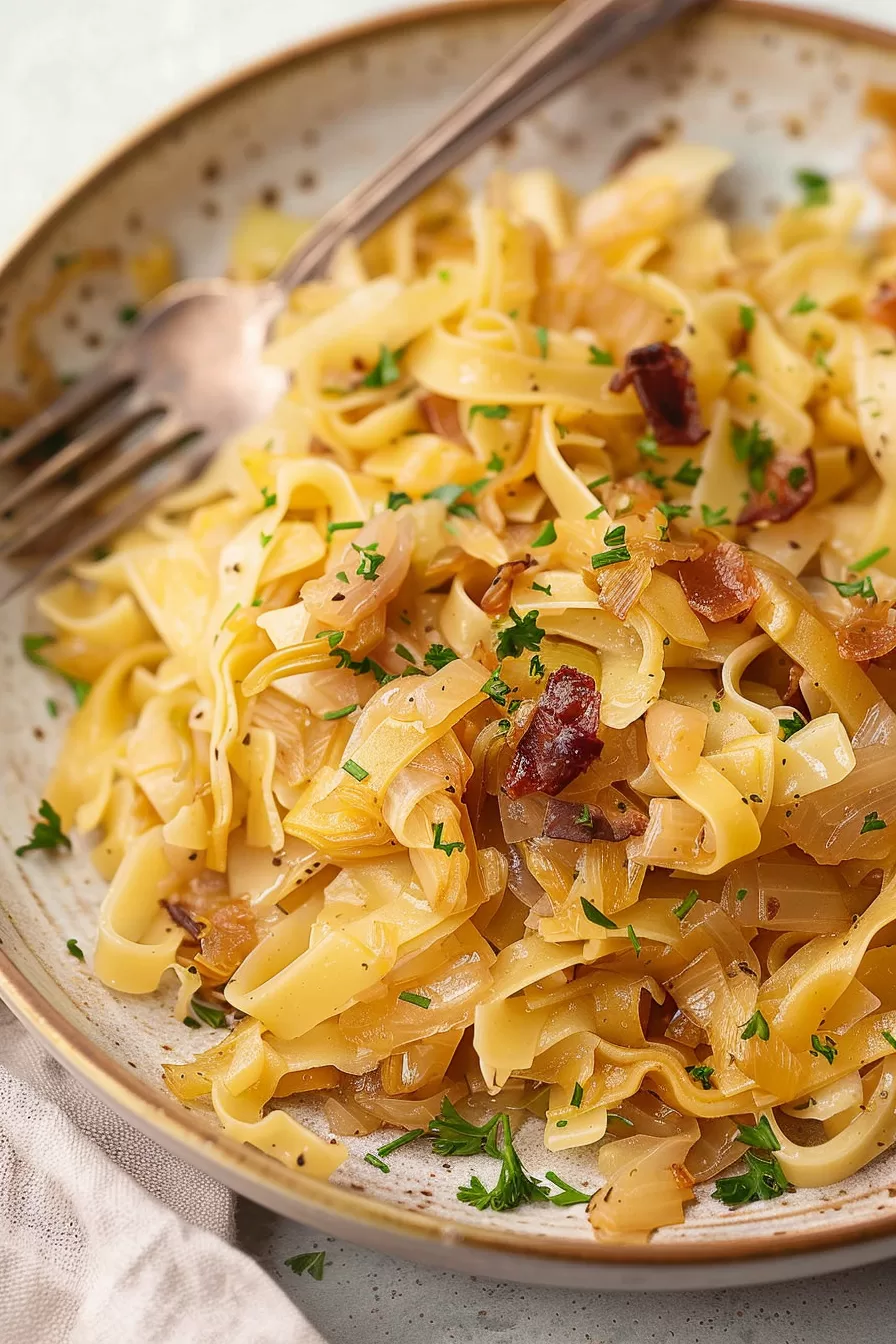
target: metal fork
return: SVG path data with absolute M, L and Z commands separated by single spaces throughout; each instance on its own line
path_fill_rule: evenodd
M 285 389 L 285 373 L 261 362 L 269 330 L 294 287 L 323 274 L 336 247 L 349 236 L 364 238 L 494 135 L 598 63 L 704 0 L 566 0 L 474 83 L 461 100 L 394 159 L 325 214 L 314 230 L 262 285 L 250 286 L 222 279 L 185 281 L 171 287 L 144 309 L 139 321 L 111 355 L 0 445 L 0 469 L 59 432 L 74 438 L 15 485 L 1 505 L 13 526 L 0 543 L 0 559 L 10 557 L 60 532 L 60 542 L 0 591 L 0 603 L 38 577 L 61 566 L 119 530 L 167 492 L 192 479 L 226 438 L 267 414 Z M 73 487 L 47 499 L 46 489 L 102 453 L 100 464 Z M 101 513 L 92 508 L 111 490 L 136 477 L 136 483 L 121 500 Z M 157 459 L 171 454 L 164 471 L 146 471 Z M 107 451 L 124 438 L 126 442 L 118 452 Z

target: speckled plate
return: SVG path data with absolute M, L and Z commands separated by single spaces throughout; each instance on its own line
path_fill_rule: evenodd
M 896 1253 L 896 1154 L 882 1158 L 839 1188 L 800 1192 L 740 1211 L 727 1211 L 702 1192 L 681 1228 L 663 1230 L 647 1245 L 623 1248 L 596 1243 L 581 1209 L 529 1208 L 510 1215 L 481 1214 L 458 1203 L 454 1193 L 476 1164 L 463 1158 L 448 1171 L 419 1144 L 395 1153 L 389 1178 L 363 1163 L 363 1139 L 330 1185 L 321 1185 L 223 1137 L 208 1113 L 184 1109 L 162 1087 L 160 1063 L 195 1051 L 197 1037 L 171 1019 L 171 988 L 152 998 L 133 998 L 106 991 L 65 949 L 71 936 L 90 949 L 102 887 L 83 849 L 61 861 L 38 853 L 18 862 L 12 850 L 26 835 L 65 724 L 47 716 L 45 697 L 68 694 L 20 656 L 20 635 L 32 622 L 25 602 L 4 611 L 0 656 L 4 725 L 0 754 L 0 994 L 58 1058 L 139 1128 L 251 1199 L 324 1231 L 454 1269 L 535 1283 L 578 1286 L 659 1288 L 741 1284 L 841 1268 Z M 223 266 L 232 225 L 243 205 L 258 198 L 302 214 L 318 214 L 403 143 L 408 132 L 445 106 L 538 16 L 534 5 L 473 1 L 382 20 L 284 53 L 199 95 L 126 144 L 39 222 L 0 271 L 0 383 L 15 387 L 15 320 L 48 283 L 57 257 L 108 244 L 132 254 L 159 233 L 174 241 L 184 275 L 216 274 Z M 599 180 L 624 144 L 640 133 L 679 134 L 733 149 L 738 165 L 726 180 L 724 208 L 739 215 L 767 215 L 790 190 L 793 170 L 804 165 L 836 173 L 853 170 L 872 132 L 859 113 L 860 92 L 869 79 L 896 84 L 896 39 L 881 32 L 756 4 L 736 4 L 702 15 L 648 41 L 583 82 L 482 152 L 468 168 L 473 183 L 498 164 L 513 168 L 547 163 L 579 190 Z M 124 288 L 116 272 L 74 282 L 39 334 L 61 370 L 78 373 L 115 337 Z M 595 1188 L 593 1157 L 580 1154 L 552 1160 L 579 1185 Z M 523 1155 L 536 1173 L 549 1165 L 534 1121 L 522 1138 Z

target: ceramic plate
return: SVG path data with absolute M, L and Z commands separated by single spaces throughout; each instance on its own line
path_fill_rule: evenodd
M 896 1253 L 896 1153 L 881 1159 L 838 1188 L 797 1192 L 772 1203 L 730 1212 L 702 1192 L 682 1227 L 662 1230 L 648 1245 L 620 1249 L 595 1242 L 582 1209 L 530 1208 L 507 1215 L 477 1213 L 454 1198 L 472 1163 L 462 1159 L 449 1172 L 419 1144 L 395 1153 L 389 1179 L 363 1162 L 364 1139 L 330 1185 L 318 1184 L 222 1137 L 208 1114 L 183 1108 L 163 1090 L 160 1065 L 196 1050 L 196 1036 L 171 1018 L 172 987 L 149 999 L 107 992 L 65 948 L 69 937 L 90 949 L 103 887 L 83 847 L 62 861 L 38 853 L 18 862 L 12 850 L 27 834 L 65 724 L 44 707 L 48 695 L 64 704 L 69 692 L 22 659 L 19 641 L 34 619 L 24 600 L 5 611 L 0 646 L 0 686 L 5 712 L 0 754 L 0 993 L 58 1057 L 139 1128 L 255 1201 L 324 1231 L 448 1267 L 522 1281 L 601 1287 L 688 1287 L 753 1282 L 842 1267 Z M 232 224 L 248 201 L 260 199 L 303 215 L 317 215 L 405 142 L 407 131 L 440 111 L 537 19 L 536 6 L 473 2 L 386 19 L 283 54 L 202 94 L 132 140 L 39 222 L 0 272 L 0 368 L 7 386 L 15 388 L 17 317 L 44 291 L 60 260 L 88 247 L 111 246 L 132 255 L 159 234 L 173 240 L 184 275 L 215 274 L 224 266 Z M 577 190 L 594 185 L 627 142 L 644 133 L 715 142 L 734 151 L 738 165 L 725 181 L 723 209 L 735 215 L 768 216 L 791 191 L 793 169 L 807 166 L 833 173 L 854 171 L 873 130 L 860 115 L 861 90 L 870 79 L 896 85 L 896 38 L 750 3 L 714 10 L 651 39 L 569 91 L 479 154 L 467 172 L 474 184 L 495 166 L 518 168 L 548 163 Z M 78 374 L 117 336 L 117 311 L 127 296 L 117 271 L 74 280 L 39 332 L 60 371 Z M 521 1147 L 534 1172 L 544 1171 L 547 1158 L 534 1122 Z M 561 1162 L 567 1177 L 594 1188 L 593 1156 Z

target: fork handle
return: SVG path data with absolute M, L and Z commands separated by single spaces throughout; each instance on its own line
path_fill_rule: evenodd
M 284 292 L 323 274 L 335 249 L 346 237 L 366 238 L 406 204 L 512 122 L 527 113 L 584 72 L 689 9 L 706 4 L 708 0 L 565 0 L 471 86 L 459 102 L 382 168 L 325 214 L 314 230 L 281 263 L 270 279 Z

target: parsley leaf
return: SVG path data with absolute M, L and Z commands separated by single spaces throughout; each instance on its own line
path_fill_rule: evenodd
M 774 455 L 774 444 L 770 437 L 764 433 L 758 420 L 754 420 L 748 429 L 736 424 L 731 426 L 731 444 L 738 461 L 746 463 L 751 486 L 758 491 L 764 488 L 766 467 Z
M 712 1066 L 704 1065 L 687 1066 L 686 1071 L 692 1078 L 695 1082 L 699 1082 L 704 1090 L 712 1090 L 711 1078 L 715 1071 Z
M 803 207 L 814 207 L 828 205 L 831 199 L 830 183 L 827 176 L 812 170 L 800 170 L 795 173 L 796 184 L 803 190 Z
M 865 815 L 862 827 L 860 831 L 860 835 L 884 829 L 887 827 L 887 822 L 880 817 L 877 811 L 873 811 Z
M 385 562 L 386 556 L 378 551 L 378 542 L 375 541 L 365 546 L 360 546 L 356 543 L 351 543 L 352 547 L 360 557 L 360 563 L 355 573 L 367 580 L 374 580 L 378 577 L 377 572 L 378 568 Z
M 538 547 L 546 546 L 554 543 L 557 539 L 556 529 L 553 520 L 549 520 L 544 526 L 542 530 L 532 543 L 533 548 Z
M 737 1207 L 748 1203 L 776 1198 L 788 1192 L 790 1187 L 777 1159 L 773 1156 L 766 1158 L 748 1151 L 745 1157 L 748 1169 L 747 1173 L 718 1179 L 712 1196 L 730 1207 Z
M 804 292 L 798 297 L 789 310 L 790 314 L 803 314 L 811 312 L 818 308 L 817 302 Z
M 461 1116 L 447 1096 L 443 1100 L 439 1115 L 430 1121 L 427 1134 L 433 1141 L 433 1151 L 442 1156 L 466 1156 L 484 1153 L 496 1158 L 500 1156 L 495 1139 L 495 1131 L 501 1117 L 498 1113 L 481 1126 L 477 1126 Z
M 859 596 L 866 600 L 877 601 L 877 595 L 872 580 L 868 575 L 863 578 L 850 581 L 839 581 L 827 580 L 841 596 L 847 598 L 855 596 Z
M 325 1251 L 300 1254 L 285 1260 L 285 1265 L 298 1275 L 307 1272 L 311 1278 L 321 1282 L 324 1275 L 325 1261 Z
M 28 852 L 44 849 L 55 850 L 63 847 L 71 850 L 71 840 L 62 830 L 61 818 L 48 801 L 43 798 L 38 809 L 38 813 L 42 820 L 37 821 L 27 842 L 14 851 L 19 858 Z
M 674 481 L 686 486 L 696 486 L 703 471 L 702 467 L 696 466 L 689 457 L 671 478 Z
M 555 1173 L 550 1171 L 546 1173 L 546 1180 L 559 1187 L 560 1193 L 548 1196 L 549 1202 L 558 1207 L 568 1207 L 581 1204 L 586 1204 L 590 1202 L 591 1196 L 576 1189 L 561 1178 Z
M 513 623 L 499 632 L 496 645 L 497 657 L 502 660 L 508 657 L 520 657 L 527 650 L 537 653 L 546 632 L 536 624 L 540 613 L 536 610 L 532 610 L 522 617 L 511 607 L 508 614 Z
M 82 963 L 85 959 L 84 953 L 75 938 L 71 938 L 66 941 L 66 947 L 69 953 Z
M 192 1012 L 198 1020 L 213 1028 L 223 1028 L 227 1026 L 227 1019 L 226 1012 L 206 1003 L 194 996 L 191 1000 L 191 1008 Z
M 746 1145 L 768 1151 L 776 1151 L 780 1149 L 780 1144 L 772 1128 L 767 1116 L 762 1115 L 756 1126 L 738 1125 L 738 1141 Z
M 525 1203 L 547 1200 L 550 1192 L 544 1185 L 526 1172 L 513 1145 L 509 1119 L 503 1112 L 498 1118 L 501 1133 L 500 1148 L 497 1154 L 501 1161 L 501 1170 L 495 1187 L 489 1191 L 478 1177 L 472 1176 L 468 1186 L 462 1186 L 457 1193 L 457 1199 L 481 1210 L 490 1209 L 497 1212 L 509 1211 Z
M 638 439 L 635 446 L 638 453 L 642 455 L 658 461 L 666 461 L 666 458 L 659 453 L 658 444 L 655 435 L 651 434 L 646 434 Z
M 411 498 L 406 492 L 396 492 L 390 491 L 387 500 L 387 509 L 395 511 L 404 506 L 413 503 Z
M 539 347 L 540 354 L 542 359 L 546 359 L 548 354 L 549 335 L 547 329 L 542 326 L 538 326 L 535 330 L 536 339 Z
M 505 706 L 507 696 L 510 691 L 509 685 L 500 678 L 500 667 L 492 672 L 486 683 L 482 686 L 481 691 L 487 695 L 501 706 Z
M 440 670 L 451 662 L 456 660 L 458 656 L 454 651 L 447 646 L 440 644 L 432 644 L 427 651 L 423 659 L 424 665 L 431 667 L 436 670 Z
M 277 494 L 269 491 L 267 487 L 263 485 L 261 488 L 262 502 L 262 506 L 263 510 L 276 506 L 277 501 Z
M 708 527 L 713 527 L 730 525 L 730 521 L 727 516 L 727 512 L 724 506 L 718 509 L 713 509 L 705 504 L 701 504 L 701 512 L 704 525 Z
M 592 344 L 589 347 L 589 363 L 594 365 L 605 366 L 612 366 L 614 362 L 612 354 Z
M 762 1013 L 757 1009 L 746 1023 L 742 1025 L 741 1039 L 748 1040 L 755 1036 L 764 1041 L 769 1041 L 770 1033 L 768 1024 Z
M 632 559 L 627 546 L 620 546 L 591 556 L 591 563 L 594 570 L 602 569 Z
M 504 404 L 476 404 L 471 407 L 469 412 L 468 423 L 472 424 L 473 420 L 476 415 L 480 415 L 485 419 L 493 419 L 498 420 L 506 418 L 510 413 L 510 407 Z
M 392 384 L 400 379 L 401 373 L 397 361 L 400 352 L 393 353 L 386 346 L 381 344 L 379 357 L 377 362 L 361 382 L 364 387 L 379 388 Z
M 826 1034 L 823 1042 L 817 1034 L 812 1034 L 811 1039 L 811 1047 L 810 1054 L 814 1056 L 820 1056 L 825 1058 L 829 1065 L 833 1065 L 835 1059 L 838 1053 L 838 1049 L 833 1039 Z
M 798 712 L 795 711 L 791 718 L 779 720 L 778 726 L 781 733 L 781 740 L 786 741 L 795 733 L 802 729 L 806 725 L 802 717 Z
M 747 333 L 752 332 L 755 326 L 756 318 L 756 311 L 755 307 L 747 305 L 741 305 L 739 308 L 739 319 L 741 328 Z

